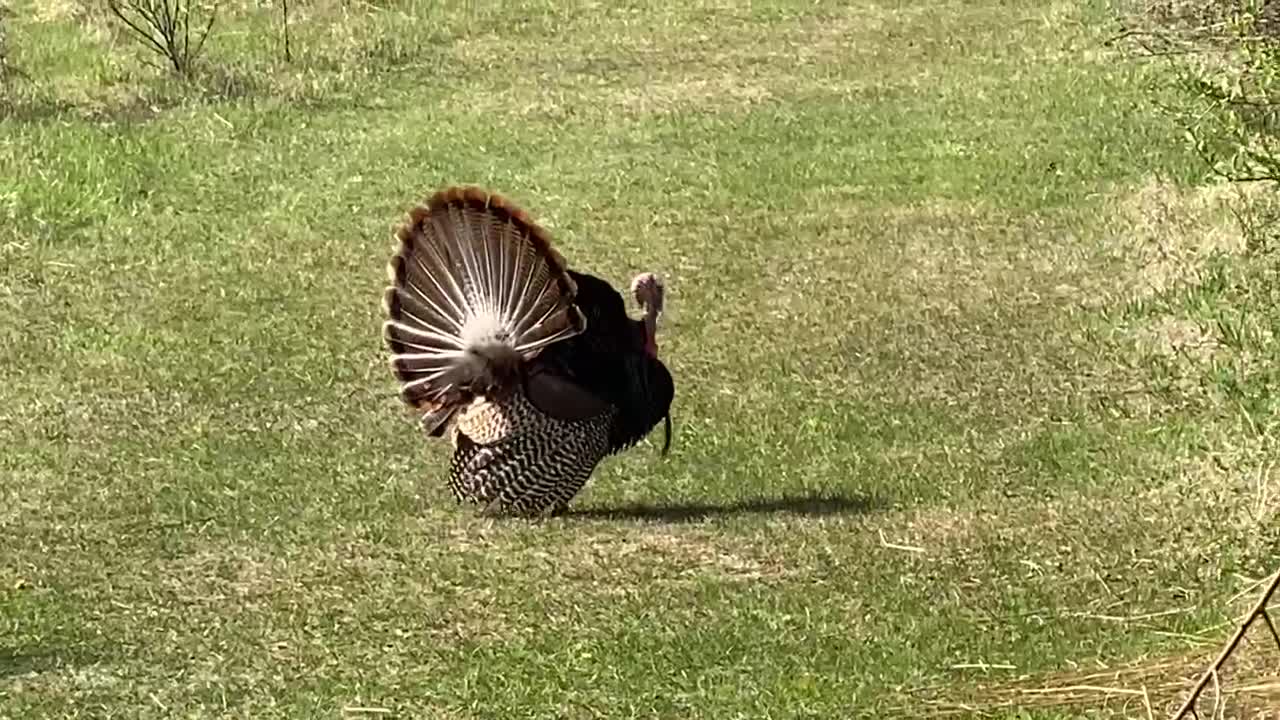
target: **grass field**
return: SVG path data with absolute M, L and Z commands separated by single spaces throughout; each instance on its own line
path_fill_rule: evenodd
M 103 12 L 68 0 L 16 0 L 5 20 L 10 74 L 0 112 L 0 717 L 791 718 L 918 717 L 978 707 L 1005 718 L 1146 717 L 1139 697 L 1090 691 L 1023 692 L 1079 685 L 1147 687 L 1156 713 L 1173 706 L 1250 598 L 1244 594 L 1280 557 L 1280 478 L 1274 465 L 1278 318 L 1243 277 L 1244 241 L 1229 211 L 1233 189 L 1207 183 L 1204 167 L 1157 112 L 1159 67 L 1128 62 L 1103 44 L 1110 12 L 1099 3 L 972 1 L 593 5 L 311 1 L 292 9 L 293 63 L 281 61 L 275 7 L 224 4 L 201 71 L 187 83 L 148 68 Z M 601 467 L 569 516 L 541 523 L 484 520 L 454 506 L 444 485 L 445 448 L 425 442 L 398 403 L 380 342 L 379 305 L 394 224 L 433 188 L 465 181 L 507 192 L 550 228 L 570 262 L 621 283 L 641 269 L 665 274 L 671 297 L 659 344 L 677 384 L 675 445 L 665 460 L 651 441 Z

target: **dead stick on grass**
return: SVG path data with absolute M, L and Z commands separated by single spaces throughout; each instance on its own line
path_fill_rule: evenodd
M 1228 692 L 1235 694 L 1250 693 L 1258 693 L 1280 691 L 1280 682 L 1266 683 L 1250 685 L 1234 688 Z
M 1211 717 L 1218 718 L 1222 716 L 1222 693 L 1220 677 L 1218 670 L 1214 670 L 1212 675 L 1215 695 L 1214 706 Z
M 1197 701 L 1211 680 L 1216 684 L 1220 670 L 1242 639 L 1253 622 L 1260 616 L 1266 618 L 1267 624 L 1271 629 L 1280 649 L 1280 636 L 1276 636 L 1274 627 L 1266 613 L 1266 607 L 1273 595 L 1280 586 L 1280 570 L 1277 570 L 1272 580 L 1209 669 L 1205 672 L 1184 703 L 1172 716 L 1172 720 L 1181 720 L 1189 714 L 1199 717 L 1194 708 Z
M 1227 600 L 1228 605 L 1232 604 L 1254 591 L 1260 586 L 1267 581 L 1268 577 L 1263 577 L 1256 580 L 1249 581 L 1249 584 L 1239 592 Z M 1240 579 L 1248 581 L 1247 577 L 1237 575 Z
M 1147 713 L 1148 720 L 1154 720 L 1149 694 L 1144 684 L 1141 690 L 1092 685 L 1072 685 L 1063 687 L 1023 689 L 1019 691 L 1024 694 L 1034 695 L 1055 694 L 1078 692 L 1101 693 L 1108 695 L 1125 695 L 1139 697 L 1142 701 Z
M 1020 689 L 1020 693 L 1033 695 L 1044 694 L 1058 694 L 1072 692 L 1083 692 L 1143 696 L 1144 691 L 1125 688 L 1091 685 L 1072 685 L 1068 686 Z
M 881 546 L 886 548 L 899 550 L 918 553 L 924 553 L 926 552 L 924 548 L 888 542 L 882 529 L 878 531 Z
M 1122 616 L 1086 613 L 1074 613 L 1070 616 L 1114 622 L 1134 622 L 1190 612 L 1194 608 L 1182 608 L 1127 616 Z
M 1154 713 L 1149 694 L 1146 685 L 1144 684 L 1141 690 L 1143 703 L 1148 719 L 1149 720 L 1154 720 Z

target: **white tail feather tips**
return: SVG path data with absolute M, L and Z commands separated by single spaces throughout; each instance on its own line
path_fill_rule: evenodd
M 425 206 L 415 210 L 399 233 L 401 245 L 390 266 L 391 285 L 384 298 L 384 334 L 405 401 L 415 405 L 441 400 L 455 391 L 472 392 L 491 386 L 501 376 L 494 364 L 526 362 L 548 345 L 575 336 L 585 328 L 585 318 L 574 304 L 575 286 L 546 236 L 524 213 L 500 197 L 473 189 L 451 188 L 434 195 Z

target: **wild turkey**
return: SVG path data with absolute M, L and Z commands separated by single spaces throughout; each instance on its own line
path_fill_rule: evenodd
M 645 313 L 640 321 L 628 318 L 622 296 L 602 279 L 568 269 L 544 230 L 507 199 L 478 188 L 451 187 L 436 193 L 412 212 L 397 234 L 400 245 L 389 266 L 391 285 L 384 294 L 384 336 L 403 401 L 422 413 L 422 428 L 429 437 L 448 436 L 454 448 L 448 482 L 456 500 L 483 505 L 485 513 L 526 515 L 561 514 L 603 458 L 635 445 L 663 420 L 666 434 L 663 453 L 670 447 L 670 408 L 674 393 L 673 378 L 657 356 L 656 323 L 663 310 L 664 286 L 656 275 L 644 272 L 632 281 L 632 294 Z

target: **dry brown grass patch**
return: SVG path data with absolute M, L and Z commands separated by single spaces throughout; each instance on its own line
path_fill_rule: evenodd
M 979 529 L 992 519 L 987 515 L 983 515 L 970 508 L 929 507 L 911 513 L 911 517 L 904 522 L 902 542 L 928 550 L 971 546 Z
M 1139 329 L 1135 334 L 1140 347 L 1148 352 L 1168 357 L 1182 356 L 1197 362 L 1208 361 L 1219 344 L 1214 335 L 1207 330 L 1202 323 L 1183 318 L 1165 316 L 1158 319 L 1148 326 Z
M 478 521 L 461 516 L 446 530 L 448 547 L 509 559 L 513 566 L 524 567 L 543 560 L 548 561 L 547 572 L 570 582 L 583 582 L 608 588 L 616 585 L 621 588 L 634 582 L 637 573 L 661 582 L 680 583 L 709 578 L 753 580 L 766 580 L 781 577 L 797 570 L 785 557 L 771 555 L 765 547 L 732 545 L 712 530 L 691 525 L 628 525 L 621 528 L 570 521 L 575 538 L 571 543 L 551 549 L 523 544 L 521 534 L 511 535 L 504 521 Z
M 886 66 L 882 38 L 890 30 L 905 38 L 915 36 L 931 23 L 928 11 L 862 3 L 819 18 L 808 17 L 769 25 L 727 11 L 718 21 L 716 34 L 689 34 L 672 25 L 658 31 L 638 30 L 540 47 L 533 50 L 497 33 L 458 38 L 449 50 L 458 65 L 486 73 L 508 65 L 495 59 L 520 58 L 521 62 L 505 77 L 524 79 L 482 96 L 469 95 L 466 102 L 480 110 L 528 115 L 556 115 L 572 107 L 578 113 L 648 117 L 684 110 L 738 110 L 774 100 L 815 94 L 843 96 L 875 86 L 918 82 L 915 71 L 899 72 L 897 64 Z M 924 52 L 913 44 L 902 49 L 913 53 Z
M 584 536 L 572 554 L 560 557 L 573 565 L 572 574 L 583 577 L 600 578 L 614 576 L 620 582 L 607 584 L 620 587 L 640 569 L 661 583 L 680 584 L 707 579 L 724 579 L 758 581 L 779 578 L 797 570 L 787 565 L 785 558 L 769 557 L 756 548 L 740 546 L 728 547 L 724 539 L 708 531 L 691 527 L 629 527 L 625 534 L 596 534 Z
M 1237 255 L 1246 249 L 1246 238 L 1231 210 L 1263 188 L 1227 183 L 1191 188 L 1183 188 L 1151 178 L 1142 185 L 1127 189 L 1108 200 L 1109 216 L 1114 219 L 1111 249 L 1123 265 L 1117 292 L 1123 299 L 1140 299 L 1161 293 L 1179 285 L 1194 283 L 1202 279 L 1206 263 L 1217 254 Z
M 1092 711 L 1102 717 L 1167 718 L 1184 700 L 1218 652 L 1218 646 L 1206 644 L 1194 650 L 1165 656 L 1146 657 L 1115 667 L 1086 667 L 1041 675 L 1023 675 L 1009 681 L 977 682 L 964 694 L 954 693 L 955 684 L 916 689 L 903 699 L 902 706 L 924 717 L 974 717 L 1005 716 L 1012 710 Z M 1200 701 L 1201 717 L 1224 717 L 1254 720 L 1280 717 L 1280 653 L 1260 625 L 1255 625 L 1247 638 L 1231 657 L 1220 679 L 1220 694 L 1211 686 Z M 1223 715 L 1207 713 L 1214 707 Z
M 690 108 L 699 109 L 733 109 L 747 107 L 771 100 L 776 96 L 770 88 L 736 72 L 720 71 L 703 77 L 671 78 L 660 80 L 637 87 L 625 87 L 603 91 L 601 99 L 609 105 L 633 114 L 654 115 Z
M 40 23 L 50 23 L 76 19 L 83 12 L 80 4 L 71 0 L 45 0 L 34 5 L 34 9 L 30 16 L 33 21 Z
M 1227 367 L 1242 375 L 1253 371 L 1264 359 L 1257 350 L 1270 342 L 1270 331 L 1256 314 L 1241 313 L 1224 318 L 1229 326 L 1220 326 L 1215 304 L 1235 276 L 1235 269 L 1243 266 L 1245 253 L 1249 250 L 1246 229 L 1239 218 L 1254 206 L 1266 188 L 1225 183 L 1187 189 L 1151 180 L 1109 198 L 1105 204 L 1112 231 L 1100 251 L 1109 267 L 1084 302 L 1085 306 L 1120 312 L 1116 338 L 1139 365 L 1158 369 L 1162 384 L 1182 402 L 1216 402 L 1217 387 L 1204 379 L 1217 366 Z M 1243 341 L 1229 347 L 1224 345 L 1232 336 Z
M 1164 489 L 1170 501 L 1184 496 L 1199 498 L 1206 506 L 1203 510 L 1214 523 L 1235 533 L 1243 544 L 1258 540 L 1258 532 L 1272 527 L 1280 518 L 1280 464 L 1276 459 L 1280 454 L 1280 446 L 1274 429 L 1253 428 L 1245 421 L 1243 427 L 1223 427 L 1215 434 L 1212 455 L 1188 459 L 1181 464 L 1178 480 Z

